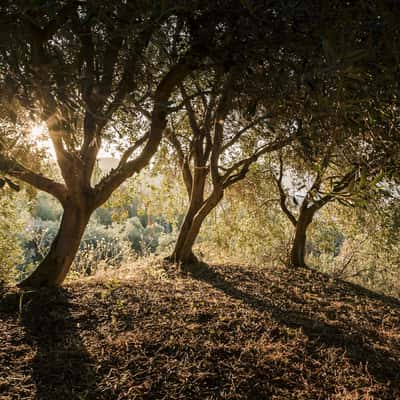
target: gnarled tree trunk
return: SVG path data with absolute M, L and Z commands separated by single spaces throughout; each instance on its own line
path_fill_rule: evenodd
M 33 287 L 37 288 L 47 286 L 60 286 L 64 280 L 71 266 L 77 252 L 86 227 L 90 218 L 91 212 L 84 204 L 72 203 L 65 206 L 63 215 L 58 232 L 46 256 L 29 277 L 19 283 L 18 286 L 22 288 Z
M 180 231 L 178 237 L 174 250 L 172 254 L 169 258 L 172 262 L 184 264 L 194 264 L 198 262 L 198 259 L 195 255 L 192 248 L 198 235 L 199 229 L 200 231 L 202 221 L 199 221 L 199 219 L 195 220 L 194 216 L 187 214 L 185 218 Z
M 190 247 L 190 249 L 187 249 L 186 240 L 192 229 L 194 217 L 198 210 L 189 210 L 187 213 L 181 226 L 177 240 L 172 255 L 166 259 L 172 262 L 190 264 L 194 264 L 199 261 L 193 252 L 192 249 L 193 243 Z M 189 253 L 184 258 L 182 252 Z M 182 251 L 185 249 L 187 251 Z
M 173 262 L 185 265 L 195 264 L 198 260 L 193 251 L 193 246 L 197 238 L 204 220 L 217 205 L 223 196 L 223 190 L 214 190 L 210 196 L 201 204 L 197 204 L 193 207 L 193 200 L 192 200 L 180 230 L 179 234 L 173 253 L 168 259 Z
M 290 254 L 290 265 L 293 267 L 298 267 L 302 268 L 307 267 L 305 260 L 305 252 L 307 236 L 307 231 L 308 227 L 312 221 L 315 211 L 309 208 L 302 208 L 295 226 L 295 234 Z

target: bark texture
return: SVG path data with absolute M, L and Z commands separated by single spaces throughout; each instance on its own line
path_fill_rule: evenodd
M 182 224 L 174 250 L 172 255 L 167 259 L 175 263 L 186 265 L 194 264 L 198 262 L 198 260 L 193 251 L 193 247 L 198 236 L 203 222 L 210 213 L 217 205 L 223 196 L 223 190 L 213 191 L 209 197 L 204 201 L 199 202 L 199 197 L 192 197 L 190 203 L 188 211 Z
M 298 268 L 303 268 L 307 267 L 305 260 L 305 256 L 307 235 L 307 231 L 308 227 L 312 221 L 315 212 L 311 208 L 301 209 L 297 221 L 295 225 L 295 233 L 290 254 L 290 266 Z
M 48 253 L 41 263 L 37 267 L 29 277 L 19 283 L 18 286 L 22 288 L 34 287 L 35 288 L 49 286 L 60 286 L 63 282 L 73 262 L 75 256 L 79 248 L 80 243 L 91 214 L 89 210 L 80 204 L 72 204 L 65 207 L 64 212 L 57 235 L 52 244 Z

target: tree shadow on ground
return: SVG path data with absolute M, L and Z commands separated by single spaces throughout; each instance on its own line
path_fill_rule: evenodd
M 391 385 L 393 392 L 400 394 L 400 359 L 393 359 L 393 354 L 386 350 L 370 345 L 366 339 L 370 339 L 374 332 L 354 325 L 352 321 L 342 320 L 340 324 L 335 324 L 335 320 L 330 324 L 319 319 L 314 315 L 300 311 L 294 308 L 289 299 L 280 302 L 278 307 L 273 293 L 270 297 L 251 294 L 238 287 L 241 273 L 231 279 L 224 276 L 214 267 L 203 263 L 190 266 L 186 267 L 185 272 L 193 278 L 207 283 L 234 299 L 240 300 L 257 311 L 265 313 L 278 323 L 290 328 L 300 328 L 305 335 L 317 345 L 331 347 L 342 348 L 344 353 L 351 361 L 358 365 L 362 363 L 371 375 L 378 381 Z M 351 295 L 359 298 L 363 297 L 377 301 L 395 308 L 400 308 L 400 303 L 398 299 L 378 294 L 356 285 L 341 281 L 342 285 L 334 285 L 335 289 L 329 288 L 326 293 L 328 303 L 330 294 L 338 295 L 337 290 L 342 291 L 347 298 Z M 243 279 L 258 283 L 261 276 L 248 270 L 235 266 L 235 271 L 243 271 Z M 297 285 L 300 289 L 304 289 L 302 284 L 296 281 L 295 277 L 285 284 L 289 285 Z M 269 280 L 260 284 L 269 285 Z
M 20 310 L 21 322 L 24 326 L 26 335 L 25 337 L 26 343 L 36 349 L 36 354 L 30 364 L 31 378 L 36 387 L 36 400 L 84 399 L 96 399 L 102 397 L 96 393 L 96 375 L 91 358 L 87 352 L 79 334 L 77 323 L 72 314 L 73 305 L 69 302 L 68 292 L 62 289 L 43 289 L 36 292 L 25 292 L 20 303 Z

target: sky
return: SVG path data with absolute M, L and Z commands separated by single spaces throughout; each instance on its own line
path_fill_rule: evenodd
M 40 125 L 36 125 L 32 127 L 31 131 L 31 135 L 33 140 L 40 149 L 44 149 L 51 158 L 55 160 L 56 158 L 55 152 L 52 143 L 47 134 L 46 128 L 44 124 Z M 102 158 L 119 156 L 114 152 L 109 152 L 103 149 L 100 149 L 99 153 L 97 158 Z

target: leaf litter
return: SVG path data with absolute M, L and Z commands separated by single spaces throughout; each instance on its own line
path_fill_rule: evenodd
M 160 263 L 139 266 L 134 273 L 124 277 L 107 276 L 82 279 L 69 283 L 62 289 L 46 289 L 22 294 L 14 289 L 2 289 L 0 304 L 0 400 L 23 399 L 116 399 L 400 399 L 400 301 L 308 269 L 291 270 L 282 267 L 199 264 L 184 272 Z

